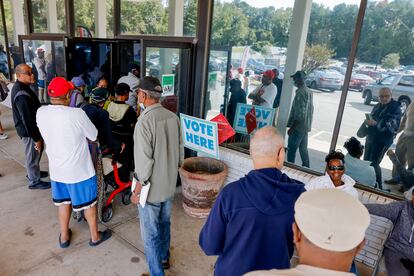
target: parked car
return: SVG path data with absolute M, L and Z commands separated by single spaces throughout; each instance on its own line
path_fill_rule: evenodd
M 362 96 L 364 99 L 364 104 L 369 105 L 373 101 L 379 101 L 378 94 L 379 90 L 383 87 L 389 87 L 393 94 L 393 98 L 401 103 L 401 108 L 404 113 L 408 106 L 414 99 L 414 74 L 400 74 L 398 75 L 392 75 L 388 76 L 381 80 L 378 80 L 376 83 L 366 86 L 363 91 Z
M 352 89 L 363 92 L 364 87 L 372 83 L 375 83 L 375 80 L 367 75 L 355 73 L 351 75 L 351 79 L 349 85 L 349 89 Z
M 344 81 L 344 76 L 338 72 L 333 70 L 314 70 L 314 71 L 310 73 L 305 81 L 305 84 L 309 87 L 313 89 L 327 89 L 331 91 L 332 92 L 336 90 L 340 90 Z

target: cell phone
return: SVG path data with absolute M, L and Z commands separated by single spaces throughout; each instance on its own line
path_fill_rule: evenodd
M 366 120 L 372 120 L 372 117 L 370 113 L 365 113 Z

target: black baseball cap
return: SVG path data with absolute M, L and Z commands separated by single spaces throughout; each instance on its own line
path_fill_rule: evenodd
M 296 71 L 293 75 L 290 76 L 293 78 L 302 79 L 300 80 L 305 80 L 306 78 L 306 73 L 304 71 L 298 70 L 300 71 Z
M 128 93 L 133 91 L 131 90 L 129 85 L 125 83 L 119 83 L 114 89 L 114 91 L 117 95 L 122 96 L 127 95 L 125 94 L 130 94 Z
M 163 92 L 162 89 L 161 84 L 158 78 L 153 77 L 149 76 L 145 76 L 147 77 L 142 78 L 139 85 L 138 86 L 140 89 L 149 91 L 156 92 L 161 94 Z

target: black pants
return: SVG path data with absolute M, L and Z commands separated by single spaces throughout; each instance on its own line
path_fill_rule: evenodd
M 372 135 L 368 135 L 366 139 L 365 147 L 364 160 L 371 161 L 376 173 L 376 182 L 378 183 L 378 187 L 382 190 L 382 174 L 380 164 L 386 152 L 392 144 L 393 140 L 393 137 L 380 139 Z

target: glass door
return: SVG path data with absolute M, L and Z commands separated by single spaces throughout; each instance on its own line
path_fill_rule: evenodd
M 163 92 L 161 103 L 164 107 L 175 113 L 188 113 L 189 101 L 191 97 L 189 94 L 192 78 L 192 71 L 190 70 L 192 57 L 192 49 L 191 44 L 178 45 L 176 46 L 172 45 L 167 47 L 159 46 L 159 41 L 153 43 L 144 41 L 144 76 L 152 76 L 158 78 L 162 84 Z

